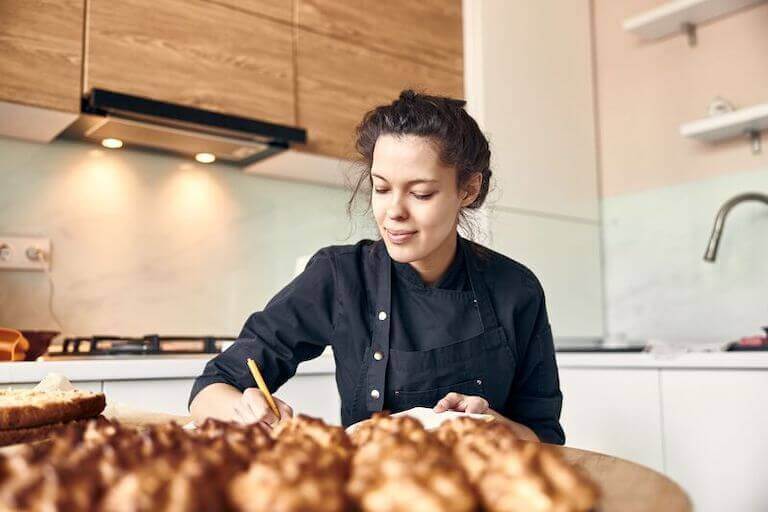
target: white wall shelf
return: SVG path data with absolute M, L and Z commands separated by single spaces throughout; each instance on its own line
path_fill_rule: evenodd
M 713 142 L 743 135 L 750 135 L 768 129 L 768 102 L 750 107 L 723 114 L 686 123 L 680 126 L 680 133 L 684 136 L 708 142 Z
M 634 33 L 642 39 L 649 40 L 661 38 L 672 34 L 688 32 L 690 37 L 690 27 L 694 27 L 699 24 L 731 13 L 749 6 L 765 2 L 767 0 L 674 0 L 649 11 L 640 14 L 624 21 L 623 26 L 624 30 Z

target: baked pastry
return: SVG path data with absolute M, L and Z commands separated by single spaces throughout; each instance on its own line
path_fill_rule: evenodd
M 327 425 L 321 420 L 302 415 L 282 423 L 270 432 L 260 426 L 208 420 L 191 432 L 174 423 L 137 428 L 100 418 L 61 425 L 49 443 L 18 445 L 0 451 L 0 511 L 80 510 L 94 512 L 194 512 L 211 510 L 261 512 L 394 512 L 418 510 L 428 512 L 583 512 L 594 508 L 600 492 L 585 475 L 565 462 L 552 447 L 517 440 L 512 430 L 503 423 L 464 418 L 447 421 L 435 433 L 427 431 L 416 419 L 377 414 L 349 438 L 342 428 Z
M 246 471 L 236 476 L 228 486 L 228 498 L 234 510 L 249 512 L 301 512 L 306 511 L 329 512 L 343 512 L 348 509 L 348 501 L 345 491 L 346 477 L 346 464 L 335 451 L 325 448 L 307 436 L 301 439 L 287 440 L 278 440 L 273 449 L 259 452 Z
M 461 418 L 442 424 L 435 435 L 452 451 L 455 458 L 463 468 L 479 494 L 484 510 L 491 512 L 585 512 L 593 509 L 599 498 L 599 491 L 595 484 L 577 468 L 566 463 L 553 448 L 545 445 L 517 440 L 513 431 L 503 422 L 486 422 L 468 418 Z
M 307 438 L 317 443 L 320 447 L 333 452 L 347 465 L 352 455 L 353 445 L 343 428 L 338 426 L 329 426 L 323 420 L 304 415 L 299 415 L 281 423 L 274 429 L 272 435 L 277 441 L 282 442 L 300 441 Z
M 45 391 L 30 389 L 13 389 L 9 390 L 0 390 L 0 430 L 34 427 L 94 417 L 102 412 L 106 404 L 104 394 L 78 390 L 49 390 Z
M 357 448 L 352 463 L 348 492 L 360 509 L 365 512 L 405 512 L 413 510 L 443 512 L 469 512 L 477 509 L 477 499 L 463 471 L 437 439 L 425 429 L 418 421 L 408 417 L 394 417 L 378 414 L 352 434 Z

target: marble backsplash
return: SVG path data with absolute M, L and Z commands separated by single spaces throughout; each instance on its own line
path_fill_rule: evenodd
M 51 280 L 54 286 L 53 311 L 62 324 L 59 328 L 49 311 L 49 277 L 43 272 L 0 271 L 0 325 L 28 329 L 61 329 L 68 334 L 201 334 L 236 335 L 249 313 L 262 308 L 269 299 L 293 277 L 297 259 L 327 245 L 352 243 L 371 234 L 371 225 L 364 218 L 349 222 L 344 208 L 349 194 L 342 189 L 244 175 L 235 168 L 217 164 L 205 166 L 175 157 L 128 151 L 111 151 L 78 142 L 58 142 L 42 145 L 0 137 L 0 234 L 50 237 L 52 244 Z
M 606 318 L 608 334 L 633 338 L 670 340 L 680 342 L 722 342 L 761 332 L 760 327 L 768 324 L 768 207 L 760 203 L 747 203 L 737 206 L 727 219 L 717 259 L 714 263 L 704 262 L 703 257 L 716 213 L 724 201 L 747 190 L 768 193 L 768 168 L 757 171 L 730 174 L 689 183 L 607 198 L 603 202 L 604 271 L 606 292 Z

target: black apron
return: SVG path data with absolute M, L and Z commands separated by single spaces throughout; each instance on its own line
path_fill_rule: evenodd
M 482 327 L 481 334 L 433 349 L 416 351 L 395 350 L 390 348 L 390 332 L 392 269 L 392 259 L 386 254 L 387 263 L 378 277 L 375 316 L 373 323 L 372 342 L 366 348 L 361 376 L 352 407 L 342 411 L 342 421 L 345 426 L 367 418 L 375 412 L 383 410 L 385 402 L 392 413 L 419 406 L 432 407 L 449 392 L 480 396 L 486 399 L 493 410 L 502 411 L 508 397 L 515 369 L 515 360 L 503 328 L 498 321 L 485 283 L 479 272 L 474 254 L 460 238 L 459 240 L 467 273 L 474 298 L 474 314 L 478 315 Z M 457 311 L 463 310 L 457 298 Z

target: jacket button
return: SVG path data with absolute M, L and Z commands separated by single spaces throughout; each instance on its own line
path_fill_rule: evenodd
M 380 311 L 378 315 L 379 320 L 386 320 L 387 316 L 387 313 L 383 311 Z
M 373 389 L 370 394 L 373 399 L 377 399 L 380 397 L 380 393 L 377 389 Z
M 476 382 L 476 383 L 478 386 L 482 385 L 482 381 L 481 379 L 477 379 Z
M 383 355 L 382 352 L 378 351 L 373 354 L 373 358 L 377 361 L 379 361 L 383 359 Z

